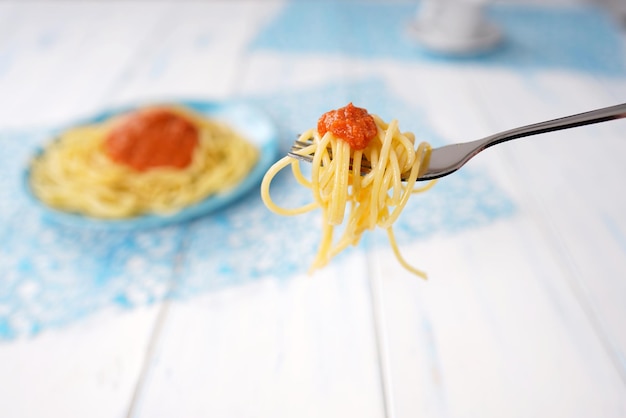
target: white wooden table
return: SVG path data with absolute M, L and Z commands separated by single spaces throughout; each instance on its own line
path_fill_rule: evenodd
M 62 249 L 46 256 L 20 242 L 20 231 L 37 222 L 34 211 L 2 220 L 0 235 L 0 417 L 46 417 L 625 417 L 626 405 L 626 121 L 616 121 L 507 144 L 485 152 L 454 178 L 441 180 L 429 201 L 439 210 L 421 214 L 427 231 L 414 238 L 398 229 L 404 256 L 430 275 L 424 282 L 401 269 L 383 239 L 371 238 L 312 276 L 305 275 L 312 253 L 301 253 L 303 268 L 285 276 L 266 271 L 247 277 L 225 274 L 221 286 L 203 286 L 203 272 L 215 260 L 206 245 L 203 221 L 141 236 L 168 247 L 167 237 L 182 237 L 173 258 L 155 267 L 144 263 L 140 247 L 135 246 L 127 264 L 111 275 L 128 292 L 142 275 L 166 274 L 184 290 L 171 297 L 155 288 L 155 299 L 128 303 L 97 299 L 96 271 L 63 264 L 61 271 L 72 272 L 81 283 L 85 306 L 66 315 L 59 295 L 44 309 L 33 294 L 53 289 L 49 281 L 65 281 L 46 270 L 64 262 Z M 281 138 L 283 151 L 296 132 L 314 125 L 320 108 L 337 108 L 337 100 L 360 98 L 372 112 L 400 118 L 400 124 L 435 143 L 464 141 L 509 128 L 626 101 L 626 66 L 620 29 L 598 10 L 566 5 L 555 7 L 501 5 L 495 16 L 519 29 L 526 19 L 553 37 L 538 43 L 530 29 L 494 56 L 457 60 L 434 57 L 389 38 L 389 31 L 401 35 L 415 4 L 268 2 L 0 2 L 0 153 L 7 152 L 15 142 L 117 104 L 184 97 L 219 101 L 238 98 L 263 106 L 278 120 L 290 108 L 299 124 Z M 5 205 L 11 199 L 9 179 L 0 186 Z M 0 167 L 3 178 L 18 178 L 11 166 Z M 329 30 L 346 35 L 337 42 L 328 37 Z M 297 247 L 299 236 L 278 237 Z M 357 19 L 368 15 L 366 32 Z M 85 247 L 85 260 L 96 260 Z

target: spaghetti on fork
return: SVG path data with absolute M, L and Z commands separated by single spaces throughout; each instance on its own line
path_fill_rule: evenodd
M 386 230 L 392 249 L 399 262 L 409 271 L 426 279 L 426 274 L 408 263 L 401 255 L 393 231 L 392 226 L 406 205 L 411 194 L 426 191 L 434 185 L 434 180 L 417 188 L 416 178 L 427 162 L 431 147 L 423 141 L 415 149 L 415 136 L 409 132 L 400 132 L 397 119 L 387 123 L 378 117 L 350 103 L 345 107 L 327 112 L 320 118 L 316 129 L 311 129 L 301 134 L 298 141 L 302 147 L 295 152 L 300 155 L 312 156 L 312 169 L 309 179 L 301 171 L 299 159 L 289 156 L 283 157 L 268 170 L 261 185 L 261 196 L 266 206 L 275 213 L 287 216 L 298 215 L 318 208 L 322 209 L 323 217 L 322 237 L 318 252 L 311 266 L 311 270 L 323 267 L 335 256 L 348 247 L 359 243 L 364 232 L 379 227 Z M 270 197 L 270 184 L 275 175 L 289 165 L 298 184 L 310 189 L 313 195 L 313 202 L 297 208 L 285 208 L 276 204 Z M 335 230 L 340 225 L 344 226 L 341 235 L 335 239 Z M 362 173 L 361 165 L 371 167 L 366 173 Z

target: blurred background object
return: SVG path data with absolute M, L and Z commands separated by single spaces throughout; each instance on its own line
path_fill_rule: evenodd
M 626 26 L 626 1 L 622 0 L 595 0 L 597 2 L 605 7 L 617 17 L 622 25 Z
M 501 32 L 498 27 L 487 19 L 484 10 L 487 0 L 423 0 L 420 4 L 416 19 L 410 26 L 410 32 L 416 41 L 429 50 L 449 54 L 472 54 L 486 51 L 496 46 L 502 38 Z
M 487 8 L 492 4 L 512 3 L 517 4 L 535 4 L 543 6 L 576 5 L 596 5 L 608 11 L 622 26 L 626 25 L 626 1 L 622 0 L 550 0 L 546 1 L 532 0 L 521 1 L 513 0 L 423 0 L 418 3 L 418 8 L 415 19 L 409 26 L 409 32 L 413 39 L 427 50 L 448 55 L 469 55 L 485 53 L 497 47 L 506 36 L 506 28 L 501 28 L 490 19 Z

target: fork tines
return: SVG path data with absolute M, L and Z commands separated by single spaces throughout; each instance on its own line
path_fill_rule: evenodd
M 312 144 L 312 140 L 311 139 L 304 141 L 296 140 L 292 146 L 290 151 L 288 153 L 289 156 L 309 163 L 313 161 L 313 155 L 302 155 L 298 153 L 301 150 Z
M 295 158 L 299 160 L 311 163 L 313 160 L 313 155 L 304 155 L 297 153 L 312 144 L 312 139 L 308 139 L 310 140 L 304 141 L 296 140 L 288 153 L 289 157 Z M 368 161 L 364 159 L 361 162 L 361 171 L 360 169 L 362 175 L 369 173 L 371 171 L 371 167 Z M 329 154 L 332 159 L 332 152 L 330 148 L 328 150 Z M 352 159 L 350 162 L 350 169 L 352 169 Z

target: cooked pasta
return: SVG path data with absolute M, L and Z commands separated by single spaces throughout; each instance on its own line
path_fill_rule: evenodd
M 116 117 L 103 123 L 77 127 L 63 132 L 60 137 L 47 145 L 42 154 L 32 161 L 30 183 L 34 194 L 46 204 L 54 208 L 98 218 L 111 219 L 121 219 L 147 214 L 170 215 L 213 194 L 226 191 L 239 183 L 253 167 L 258 158 L 258 149 L 224 123 L 208 119 L 181 107 L 152 108 L 174 113 L 185 120 L 197 134 L 197 140 L 191 144 L 189 161 L 177 162 L 171 166 L 157 161 L 156 166 L 147 167 L 138 165 L 129 160 L 128 164 L 121 163 L 117 155 L 106 150 L 107 140 L 127 116 Z M 172 142 L 164 154 L 171 154 L 176 150 L 177 142 Z M 142 152 L 147 153 L 150 159 L 150 145 L 143 144 Z M 137 149 L 130 151 L 130 158 L 138 156 Z
M 395 256 L 404 267 L 416 275 L 426 278 L 425 273 L 408 264 L 400 254 L 392 227 L 412 193 L 423 192 L 434 185 L 434 180 L 416 188 L 416 178 L 427 161 L 431 146 L 423 142 L 414 148 L 415 136 L 411 133 L 404 133 L 399 130 L 397 119 L 387 123 L 375 115 L 371 115 L 375 124 L 375 131 L 366 146 L 360 145 L 360 149 L 355 149 L 351 142 L 338 137 L 330 130 L 320 133 L 321 118 L 317 128 L 303 132 L 298 140 L 305 141 L 312 139 L 312 143 L 301 150 L 297 154 L 313 156 L 310 178 L 306 177 L 301 170 L 299 160 L 289 156 L 282 158 L 267 171 L 261 186 L 261 195 L 266 206 L 275 213 L 283 215 L 298 215 L 318 208 L 322 208 L 323 222 L 321 244 L 310 269 L 322 268 L 335 256 L 349 246 L 358 244 L 364 231 L 379 227 L 386 230 Z M 298 208 L 285 208 L 278 205 L 270 198 L 270 183 L 277 173 L 289 165 L 298 183 L 312 191 L 314 201 Z M 337 240 L 333 236 L 338 225 L 343 225 L 343 232 Z M 349 124 L 343 131 L 349 134 L 354 133 L 359 128 Z M 371 170 L 362 174 L 364 161 L 371 165 Z M 337 111 L 347 110 L 350 105 Z

